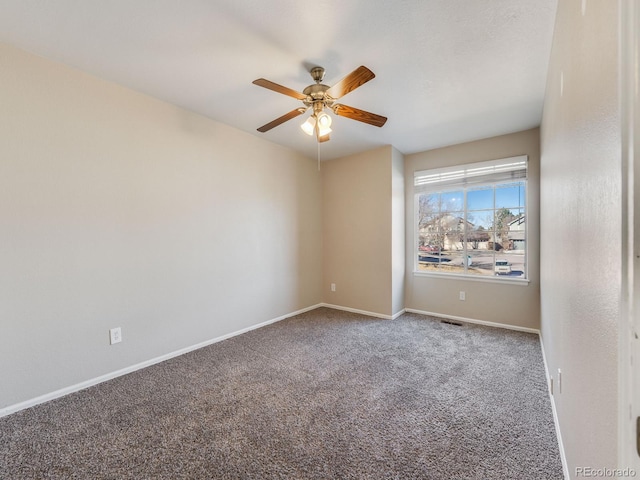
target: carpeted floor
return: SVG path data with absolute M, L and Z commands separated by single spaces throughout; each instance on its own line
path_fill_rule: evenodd
M 406 314 L 395 320 L 383 320 L 322 308 L 250 332 L 50 402 L 0 419 L 0 479 L 276 479 L 559 479 L 563 477 L 537 335 L 467 324 L 458 327 L 416 314 Z

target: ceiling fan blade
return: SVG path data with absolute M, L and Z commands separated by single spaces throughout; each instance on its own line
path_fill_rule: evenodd
M 252 83 L 259 86 L 293 97 L 300 100 L 305 100 L 306 96 L 303 94 L 294 90 L 275 83 L 270 81 L 263 78 L 256 79 Z
M 354 90 L 365 83 L 375 78 L 375 74 L 365 66 L 360 66 L 326 91 L 326 94 L 334 99 L 338 99 Z
M 335 114 L 341 116 L 345 117 L 379 127 L 383 126 L 387 120 L 386 117 L 348 106 L 341 104 L 335 104 L 332 108 Z
M 258 131 L 263 133 L 283 123 L 304 113 L 307 110 L 304 108 L 298 108 L 268 123 L 257 129 Z

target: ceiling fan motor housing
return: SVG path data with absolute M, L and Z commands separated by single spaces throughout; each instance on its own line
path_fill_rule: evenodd
M 316 83 L 305 88 L 302 93 L 308 97 L 303 101 L 307 107 L 313 106 L 315 112 L 321 111 L 325 107 L 331 107 L 334 100 L 325 93 L 330 87 L 327 85 L 321 83 L 325 74 L 325 69 L 322 67 L 315 67 L 310 70 L 311 76 Z
M 302 93 L 308 97 L 304 101 L 305 105 L 310 106 L 317 102 L 323 102 L 327 106 L 331 106 L 333 100 L 325 93 L 330 87 L 326 85 L 318 83 L 310 85 L 304 89 Z

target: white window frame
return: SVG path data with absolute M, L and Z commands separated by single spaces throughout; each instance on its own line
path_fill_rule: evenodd
M 528 155 L 519 156 L 461 165 L 418 171 L 414 171 L 414 202 L 413 243 L 413 272 L 415 276 L 420 276 L 469 280 L 474 281 L 528 285 L 529 281 L 529 195 L 528 168 Z M 476 188 L 485 186 L 494 188 L 498 185 L 518 181 L 525 181 L 525 203 L 524 207 L 525 221 L 525 246 L 524 259 L 525 263 L 524 276 L 519 277 L 485 276 L 475 274 L 428 271 L 419 270 L 419 246 L 420 242 L 419 219 L 419 196 L 428 193 L 444 193 L 448 191 L 463 191 L 463 208 L 465 221 L 468 217 L 467 192 Z M 467 252 L 468 239 L 465 231 L 463 252 Z M 495 213 L 495 201 L 493 212 Z

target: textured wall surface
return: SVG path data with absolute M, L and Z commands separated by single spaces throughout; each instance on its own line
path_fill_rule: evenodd
M 620 136 L 619 131 L 617 79 L 617 2 L 567 0 L 560 2 L 553 45 L 541 133 L 541 327 L 549 373 L 557 381 L 557 370 L 562 369 L 562 393 L 557 388 L 554 397 L 570 474 L 575 475 L 575 467 L 611 467 L 616 465 L 617 445 L 617 360 L 616 356 L 620 297 L 621 219 Z
M 0 325 L 2 344 L 0 351 L 0 409 L 320 303 L 321 270 L 320 177 L 314 162 L 279 146 L 119 86 L 5 46 L 0 46 Z M 122 327 L 123 343 L 109 346 L 109 328 Z
M 392 314 L 392 200 L 392 147 L 386 146 L 371 151 L 326 162 L 322 166 L 323 222 L 323 299 L 326 303 L 388 316 Z M 332 292 L 330 288 L 331 283 L 336 284 L 336 291 Z

